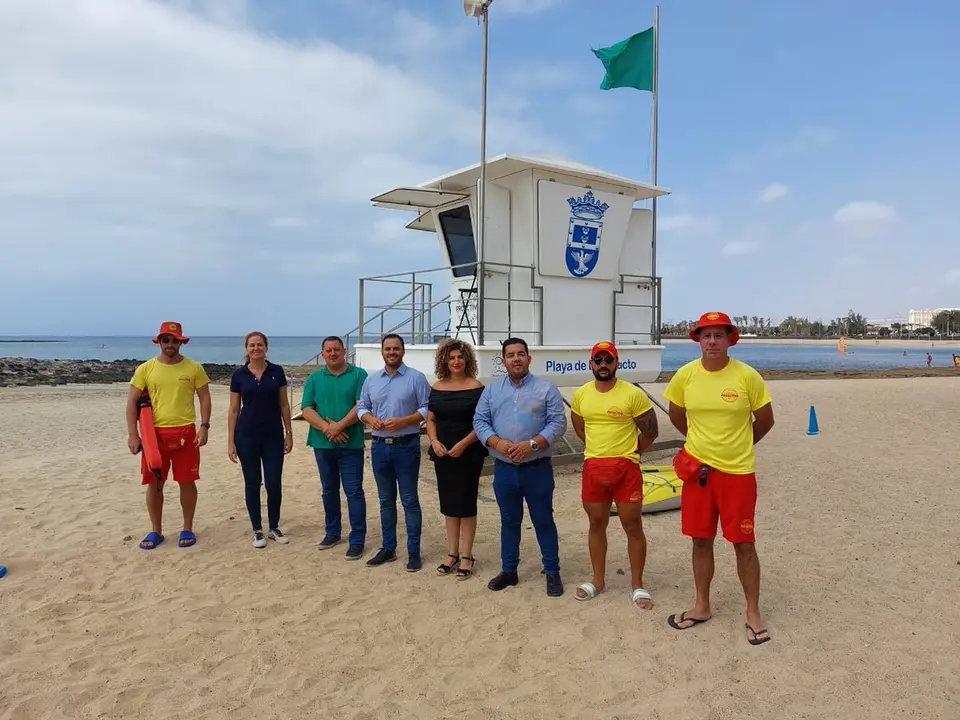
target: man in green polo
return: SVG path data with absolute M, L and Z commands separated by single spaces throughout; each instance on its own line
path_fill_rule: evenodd
M 348 548 L 346 554 L 348 560 L 360 560 L 364 550 L 366 531 L 366 504 L 363 486 L 364 444 L 364 427 L 357 419 L 357 406 L 367 374 L 365 370 L 346 362 L 345 348 L 340 337 L 330 336 L 323 340 L 321 352 L 327 367 L 311 374 L 306 380 L 301 403 L 302 416 L 310 426 L 306 444 L 313 448 L 320 475 L 325 519 L 325 534 L 319 545 L 319 549 L 329 549 L 341 541 L 341 509 L 340 490 L 341 482 L 346 497 L 350 529 Z

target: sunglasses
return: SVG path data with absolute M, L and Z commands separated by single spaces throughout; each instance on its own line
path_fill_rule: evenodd
M 167 336 L 165 336 L 160 338 L 160 344 L 180 344 L 181 342 L 179 339 Z
M 616 359 L 609 355 L 599 355 L 599 354 L 593 357 L 593 363 L 600 365 L 616 365 Z

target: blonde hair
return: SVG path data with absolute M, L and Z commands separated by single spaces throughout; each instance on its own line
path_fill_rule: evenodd
M 268 350 L 269 344 L 268 340 L 265 334 L 259 331 L 253 331 L 246 334 L 244 338 L 244 363 L 247 364 L 250 360 L 249 354 L 245 351 L 249 341 L 253 337 L 260 337 L 263 341 L 266 350 Z
M 458 339 L 445 339 L 438 344 L 435 361 L 435 376 L 440 380 L 447 379 L 451 374 L 448 365 L 450 356 L 453 351 L 459 351 L 463 354 L 465 362 L 464 372 L 466 376 L 475 379 L 478 373 L 478 365 L 475 352 L 470 344 Z

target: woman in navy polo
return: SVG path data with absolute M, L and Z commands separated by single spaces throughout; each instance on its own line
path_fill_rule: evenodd
M 230 385 L 230 403 L 228 415 L 228 458 L 235 463 L 239 460 L 244 478 L 246 503 L 254 534 L 253 547 L 262 548 L 267 544 L 262 527 L 260 493 L 261 481 L 266 488 L 269 526 L 268 536 L 279 543 L 289 543 L 279 528 L 282 493 L 281 481 L 284 457 L 293 447 L 291 413 L 287 393 L 287 381 L 282 367 L 267 360 L 268 340 L 262 332 L 251 332 L 245 336 L 245 364 L 233 373 Z

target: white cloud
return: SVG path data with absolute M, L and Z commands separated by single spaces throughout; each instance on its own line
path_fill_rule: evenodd
M 836 140 L 837 134 L 832 128 L 816 125 L 808 125 L 802 127 L 794 134 L 784 140 L 774 143 L 769 150 L 774 156 L 781 157 L 788 155 L 805 153 L 831 145 Z
M 302 218 L 296 217 L 280 216 L 273 219 L 270 225 L 275 228 L 301 228 L 306 225 L 306 221 Z
M 760 249 L 760 244 L 752 241 L 732 241 L 725 244 L 722 250 L 722 254 L 726 256 L 742 256 L 757 253 Z
M 833 216 L 834 221 L 839 224 L 863 232 L 870 232 L 888 225 L 898 220 L 896 210 L 891 206 L 873 201 L 859 201 L 849 203 L 837 209 Z
M 244 256 L 236 249 L 264 242 L 263 228 L 323 227 L 305 246 L 284 239 L 282 252 L 320 253 L 325 265 L 351 263 L 369 240 L 370 218 L 387 211 L 369 209 L 369 198 L 396 185 L 417 183 L 473 159 L 480 113 L 472 95 L 463 96 L 370 57 L 327 42 L 288 43 L 254 34 L 244 24 L 246 4 L 240 0 L 172 0 L 166 4 L 137 0 L 4 0 L 0 20 L 0 67 L 4 67 L 0 98 L 0 245 L 8 272 L 30 271 L 34 279 L 119 277 L 155 261 L 160 246 L 164 255 L 188 257 L 184 273 L 206 276 L 232 272 L 229 256 Z M 548 141 L 526 123 L 491 114 L 488 151 L 504 144 L 540 149 Z M 419 20 L 401 13 L 397 21 L 417 29 L 421 43 L 437 36 Z M 352 242 L 351 253 L 328 251 L 325 245 Z M 289 266 L 307 265 L 291 255 Z
M 763 188 L 758 196 L 758 202 L 763 203 L 769 203 L 785 197 L 789 193 L 789 189 L 786 185 L 775 183 Z
M 715 228 L 716 224 L 714 220 L 697 216 L 692 214 L 678 214 L 658 217 L 657 222 L 658 231 L 683 233 L 687 234 L 712 232 Z

